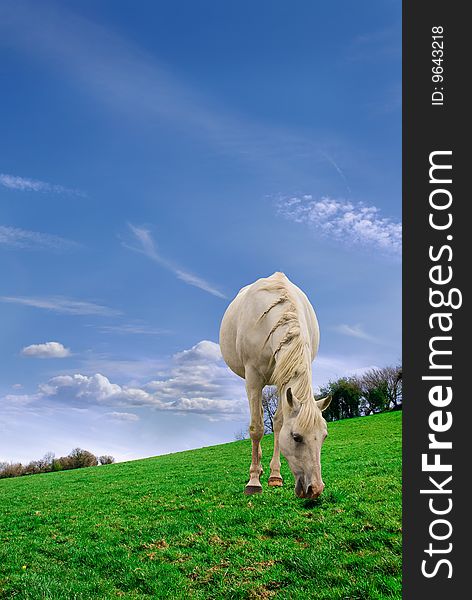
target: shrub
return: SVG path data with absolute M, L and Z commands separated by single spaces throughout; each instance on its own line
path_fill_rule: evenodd
M 76 448 L 71 451 L 69 457 L 71 464 L 71 468 L 80 468 L 92 466 L 96 466 L 98 463 L 96 456 L 90 452 L 86 450 L 80 448 Z
M 4 478 L 15 477 L 20 476 L 25 474 L 24 466 L 20 463 L 1 463 L 2 467 L 0 473 L 0 478 Z

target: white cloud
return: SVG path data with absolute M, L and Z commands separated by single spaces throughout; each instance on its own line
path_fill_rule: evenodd
M 170 261 L 164 258 L 158 253 L 153 239 L 149 230 L 129 224 L 129 227 L 139 244 L 138 247 L 122 244 L 127 248 L 143 254 L 158 264 L 174 273 L 178 278 L 188 284 L 198 288 L 220 298 L 227 298 L 223 293 L 202 278 L 186 271 L 176 266 Z
M 217 362 L 222 360 L 221 351 L 219 345 L 213 342 L 205 340 L 203 340 L 191 348 L 175 354 L 175 359 L 177 363 L 184 364 L 211 361 Z
M 95 406 L 105 406 L 114 408 L 118 412 L 123 412 L 119 409 L 141 406 L 183 415 L 188 414 L 200 414 L 212 420 L 220 420 L 237 419 L 247 415 L 248 405 L 243 381 L 229 371 L 222 358 L 218 344 L 207 340 L 203 340 L 191 348 L 175 354 L 168 365 L 160 370 L 158 379 L 153 379 L 142 385 L 124 385 L 113 382 L 103 374 L 84 375 L 80 373 L 59 375 L 40 385 L 38 393 L 31 395 L 21 395 L 23 404 L 30 398 L 32 403 L 40 401 L 42 406 L 56 404 L 73 408 L 83 408 Z M 15 395 L 9 395 L 9 402 L 14 401 Z
M 39 358 L 64 358 L 70 356 L 71 354 L 70 350 L 58 342 L 51 341 L 49 342 L 38 344 L 34 344 L 24 347 L 21 352 L 24 356 Z
M 0 226 L 0 244 L 8 247 L 24 249 L 40 249 L 45 248 L 55 250 L 76 246 L 76 243 L 58 236 L 6 226 Z
M 24 393 L 26 394 L 7 394 L 1 398 L 2 402 L 2 411 L 4 408 L 11 409 L 21 409 L 29 405 L 34 405 L 34 403 L 39 402 L 43 399 L 43 395 L 40 390 L 38 393 L 32 394 Z
M 90 376 L 77 373 L 72 375 L 60 375 L 52 378 L 47 383 L 40 386 L 40 391 L 48 398 L 77 407 L 91 406 L 95 405 L 128 406 L 153 405 L 153 400 L 145 390 L 112 383 L 109 379 L 100 373 Z
M 54 193 L 65 194 L 83 195 L 83 193 L 78 190 L 70 189 L 63 186 L 23 177 L 7 174 L 0 173 L 0 185 L 9 189 L 21 191 L 32 192 Z
M 110 417 L 112 419 L 117 421 L 130 422 L 135 422 L 139 420 L 139 416 L 133 413 L 125 412 L 119 412 L 113 411 L 105 414 Z
M 301 196 L 279 197 L 277 204 L 278 213 L 289 220 L 306 225 L 335 241 L 348 245 L 357 245 L 390 254 L 400 254 L 402 243 L 402 227 L 400 223 L 381 216 L 379 208 L 372 206 L 324 197 L 318 200 L 314 199 L 310 194 Z
M 144 387 L 151 392 L 158 401 L 164 404 L 170 403 L 173 411 L 182 412 L 197 412 L 223 417 L 237 416 L 247 413 L 247 401 L 243 382 L 229 370 L 222 358 L 219 345 L 213 342 L 204 340 L 189 349 L 174 355 L 170 370 L 161 374 L 161 377 L 150 382 Z
M 13 303 L 52 311 L 58 313 L 66 314 L 83 315 L 116 316 L 121 314 L 120 311 L 98 304 L 91 302 L 73 299 L 59 296 L 41 297 L 1 296 L 0 301 L 9 303 Z

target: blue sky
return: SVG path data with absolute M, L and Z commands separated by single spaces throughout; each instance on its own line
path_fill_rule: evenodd
M 1 95 L 0 151 L 0 460 L 31 460 L 50 450 L 61 456 L 77 445 L 124 460 L 232 440 L 249 419 L 243 384 L 222 362 L 217 344 L 220 320 L 229 302 L 243 285 L 281 269 L 309 295 L 322 329 L 320 351 L 314 365 L 315 388 L 333 378 L 401 360 L 401 4 L 397 2 L 154 2 L 96 1 L 29 2 L 0 0 Z

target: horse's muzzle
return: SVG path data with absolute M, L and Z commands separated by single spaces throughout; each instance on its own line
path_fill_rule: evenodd
M 309 484 L 306 488 L 303 484 L 302 478 L 298 478 L 296 482 L 295 489 L 295 494 L 300 498 L 315 499 L 319 497 L 322 493 L 324 489 L 324 483 L 322 482 L 319 484 Z

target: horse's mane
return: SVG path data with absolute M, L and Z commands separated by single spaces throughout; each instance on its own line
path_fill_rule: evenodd
M 267 315 L 271 309 L 280 304 L 283 304 L 283 312 L 272 328 L 267 337 L 266 342 L 279 327 L 286 327 L 285 333 L 278 345 L 273 352 L 273 357 L 275 365 L 271 380 L 272 384 L 276 385 L 283 410 L 287 410 L 287 403 L 282 401 L 289 382 L 292 393 L 300 404 L 300 410 L 297 416 L 296 424 L 297 428 L 302 431 L 308 429 L 322 415 L 314 400 L 311 378 L 311 357 L 309 348 L 300 331 L 300 322 L 296 303 L 290 293 L 282 277 L 267 282 L 261 289 L 278 294 L 276 298 L 260 317 L 260 320 Z

